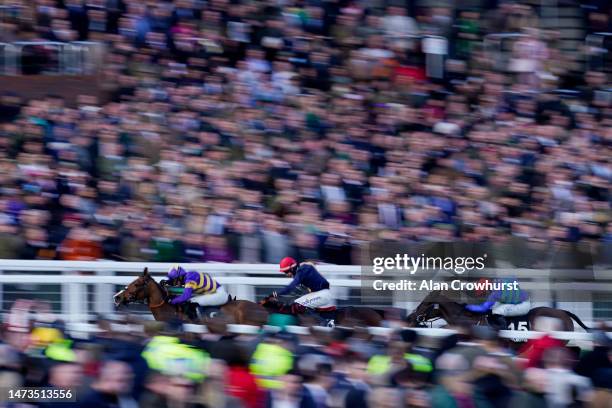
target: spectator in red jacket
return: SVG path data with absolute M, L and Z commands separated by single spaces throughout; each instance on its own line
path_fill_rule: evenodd
M 526 359 L 525 368 L 530 368 L 534 367 L 539 368 L 543 368 L 543 358 L 546 351 L 552 349 L 564 346 L 566 343 L 553 337 L 548 333 L 552 331 L 557 331 L 561 330 L 561 321 L 555 318 L 547 317 L 541 317 L 536 320 L 533 329 L 547 333 L 540 338 L 529 340 L 525 346 L 519 351 L 519 355 L 521 355 Z
M 226 393 L 241 400 L 245 408 L 261 408 L 265 407 L 266 397 L 265 393 L 257 384 L 254 376 L 248 369 L 249 360 L 244 347 L 231 340 L 227 340 L 216 344 L 212 351 L 214 357 L 222 359 L 226 362 L 228 367 L 225 374 Z

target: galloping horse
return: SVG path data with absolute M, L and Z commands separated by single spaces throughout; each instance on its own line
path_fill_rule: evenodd
M 476 325 L 483 325 L 488 324 L 487 314 L 475 313 L 466 310 L 463 304 L 454 301 L 441 295 L 439 291 L 428 294 L 414 312 L 405 318 L 409 326 L 414 327 L 425 324 L 430 321 L 437 319 L 443 319 L 450 325 L 456 324 L 468 321 Z M 524 316 L 512 317 L 505 318 L 510 321 L 518 320 L 523 318 L 528 324 L 531 328 L 538 317 L 551 317 L 559 319 L 563 325 L 563 331 L 574 331 L 574 321 L 586 331 L 591 330 L 574 314 L 565 310 L 546 307 L 537 307 L 530 310 L 528 314 Z
M 376 327 L 380 326 L 383 320 L 382 312 L 378 312 L 374 309 L 360 306 L 349 306 L 340 308 L 333 312 L 325 312 L 325 316 L 334 320 L 334 324 L 347 327 L 362 326 L 369 326 Z M 317 317 L 307 314 L 293 315 L 300 319 L 300 324 L 304 326 L 312 326 L 317 325 Z M 269 312 L 273 313 L 277 311 L 279 307 L 276 303 L 270 302 L 270 298 L 265 298 L 260 304 L 264 306 Z
M 174 319 L 189 320 L 185 314 L 181 312 L 181 308 L 166 302 L 167 294 L 166 290 L 156 282 L 154 278 L 150 275 L 146 267 L 142 274 L 118 293 L 114 295 L 113 299 L 116 306 L 125 305 L 130 303 L 141 302 L 147 304 L 155 319 L 159 321 L 169 321 Z M 260 305 L 256 303 L 244 300 L 235 300 L 230 297 L 227 304 L 220 306 L 221 315 L 227 318 L 229 323 L 262 326 L 267 322 L 268 316 L 268 312 Z M 212 318 L 205 318 L 204 321 L 193 323 L 205 323 Z
M 181 308 L 166 302 L 167 294 L 166 289 L 159 285 L 149 273 L 146 267 L 142 274 L 113 297 L 116 306 L 139 302 L 147 304 L 155 319 L 159 321 L 168 321 L 176 319 L 185 320 L 191 320 L 181 310 Z M 235 300 L 230 297 L 227 304 L 220 306 L 220 315 L 226 318 L 228 323 L 262 326 L 267 323 L 269 314 L 276 312 L 275 307 L 264 302 L 260 304 L 244 300 Z M 353 326 L 359 325 L 370 326 L 380 326 L 382 319 L 381 314 L 370 308 L 350 307 L 338 309 L 334 317 L 336 325 Z M 316 325 L 315 319 L 308 316 L 300 316 L 302 324 L 310 326 Z M 212 319 L 205 317 L 204 321 L 193 321 L 193 323 L 206 323 Z

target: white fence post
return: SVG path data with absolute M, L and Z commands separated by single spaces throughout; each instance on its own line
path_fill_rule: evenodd
M 255 301 L 256 297 L 255 291 L 255 287 L 251 285 L 245 285 L 232 285 L 233 289 L 234 291 L 235 289 L 235 294 L 231 295 L 235 295 L 237 299 L 249 300 L 250 301 Z M 245 278 L 245 282 L 247 279 L 249 278 Z
M 87 285 L 83 283 L 73 282 L 62 284 L 62 314 L 68 319 L 74 321 L 83 321 L 89 314 L 87 299 Z M 82 276 L 85 281 L 87 276 Z M 64 273 L 70 275 L 70 272 Z
M 77 283 L 63 283 L 62 286 L 62 315 L 76 321 L 80 319 L 81 312 L 86 305 L 85 303 L 79 304 L 79 298 L 82 296 L 79 294 L 80 290 L 81 284 Z
M 113 285 L 108 283 L 99 283 L 94 285 L 95 286 L 94 295 L 94 312 L 96 313 L 105 315 L 113 312 L 113 306 L 109 299 L 112 299 L 113 294 Z M 102 270 L 97 270 L 95 275 L 102 276 L 112 276 L 116 273 L 114 271 Z

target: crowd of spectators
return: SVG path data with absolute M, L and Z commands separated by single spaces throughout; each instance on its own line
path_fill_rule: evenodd
M 301 334 L 292 334 L 286 331 L 233 334 L 226 332 L 223 323 L 210 324 L 208 333 L 197 335 L 183 332 L 179 325 L 147 321 L 142 330 L 133 325 L 143 323 L 130 319 L 114 323 L 103 318 L 97 319 L 97 331 L 88 338 L 70 338 L 60 320 L 53 323 L 38 321 L 24 327 L 16 318 L 3 328 L 0 337 L 0 391 L 24 386 L 70 388 L 76 397 L 76 402 L 45 402 L 40 407 L 190 408 L 195 407 L 222 408 L 391 408 L 412 407 L 455 408 L 574 407 L 607 408 L 612 400 L 612 339 L 602 332 L 594 332 L 593 342 L 583 352 L 545 334 L 525 344 L 516 352 L 491 329 L 486 327 L 456 327 L 457 334 L 429 337 L 408 329 L 373 335 L 360 328 L 312 329 Z M 555 330 L 556 320 L 537 321 L 540 330 Z M 29 407 L 33 405 L 5 405 L 1 407 Z
M 389 1 L 235 1 L 37 0 L 16 17 L 2 15 L 2 39 L 92 40 L 105 43 L 106 53 L 101 75 L 104 95 L 82 95 L 74 104 L 56 95 L 27 100 L 19 95 L 4 94 L 0 101 L 0 258 L 242 262 L 275 262 L 287 255 L 341 264 L 358 263 L 355 247 L 370 240 L 485 240 L 512 236 L 541 241 L 611 241 L 610 204 L 612 117 L 606 71 L 570 72 L 549 33 L 538 29 L 538 7 L 510 2 L 488 2 L 484 8 L 463 10 L 445 6 L 425 7 Z M 506 70 L 498 71 L 483 46 L 483 35 L 499 31 L 519 31 L 525 35 L 514 45 Z M 429 78 L 419 36 L 440 35 L 450 40 L 444 78 Z M 604 8 L 595 20 L 604 26 L 610 22 Z M 567 84 L 575 84 L 571 93 L 553 91 Z

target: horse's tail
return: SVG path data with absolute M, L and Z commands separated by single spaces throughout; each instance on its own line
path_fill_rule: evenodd
M 580 318 L 573 313 L 569 311 L 565 310 L 562 310 L 580 326 L 585 330 L 587 331 L 591 331 L 591 328 L 587 327 L 581 320 Z

